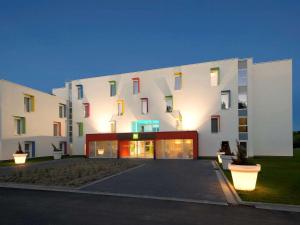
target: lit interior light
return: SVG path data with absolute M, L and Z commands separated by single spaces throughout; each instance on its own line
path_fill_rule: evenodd
M 103 155 L 104 153 L 104 149 L 97 149 L 97 154 L 99 155 Z

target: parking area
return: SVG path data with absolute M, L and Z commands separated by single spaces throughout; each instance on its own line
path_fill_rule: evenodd
M 214 168 L 210 160 L 150 160 L 145 162 L 145 165 L 121 174 L 92 184 L 84 187 L 81 190 L 96 192 L 102 192 L 118 194 L 146 196 L 169 198 L 183 199 L 220 202 L 226 202 L 226 199 L 219 182 Z

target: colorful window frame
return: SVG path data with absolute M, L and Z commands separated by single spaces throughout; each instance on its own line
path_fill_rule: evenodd
M 77 98 L 80 99 L 78 100 L 83 99 L 83 85 L 79 84 L 81 85 L 76 85 L 77 89 Z
M 174 90 L 181 90 L 182 88 L 182 73 L 180 72 L 175 72 L 174 75 Z
M 116 85 L 116 81 L 109 81 L 110 89 L 110 95 L 111 97 L 116 96 L 117 89 Z
M 61 122 L 54 122 L 53 125 L 53 136 L 62 136 L 61 133 Z
M 87 118 L 90 116 L 90 104 L 88 103 L 83 103 L 84 109 L 84 117 Z
M 15 127 L 15 134 L 18 135 L 25 134 L 26 132 L 26 121 L 25 117 L 15 116 L 14 115 Z
M 78 136 L 81 137 L 83 136 L 84 130 L 83 126 L 83 122 L 79 122 L 77 123 L 78 129 Z
M 136 95 L 140 93 L 140 78 L 136 77 L 137 78 L 132 78 L 133 84 L 133 94 Z M 135 84 L 137 85 L 137 89 L 136 91 Z
M 212 115 L 211 118 L 211 133 L 219 133 L 220 131 L 220 115 Z M 215 126 L 215 121 L 216 123 L 217 126 Z
M 34 112 L 35 110 L 35 97 L 33 95 L 25 94 L 24 95 L 24 106 L 25 112 Z M 27 105 L 28 104 L 30 105 Z
M 211 68 L 210 70 L 211 86 L 218 86 L 220 82 L 220 68 L 218 67 L 213 67 L 215 68 Z
M 146 115 L 144 114 L 148 114 L 149 110 L 149 103 L 148 98 L 141 98 L 141 114 Z
M 173 112 L 173 96 L 171 95 L 169 96 L 165 96 L 166 106 L 166 112 L 169 113 Z
M 118 100 L 117 103 L 117 115 L 120 116 L 124 115 L 125 110 L 124 101 L 125 100 Z

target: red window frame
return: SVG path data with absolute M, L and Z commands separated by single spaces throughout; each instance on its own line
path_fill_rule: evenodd
M 62 136 L 61 133 L 61 122 L 58 122 L 54 121 L 53 126 L 53 135 L 54 133 L 54 125 L 55 125 L 59 126 L 57 127 L 58 129 L 58 136 Z
M 85 113 L 84 117 L 87 118 L 90 116 L 90 104 L 88 103 L 83 103 L 84 107 L 84 111 Z
M 140 78 L 136 77 L 137 78 L 132 78 L 133 84 L 132 88 L 133 86 L 133 94 L 134 92 L 134 82 L 137 81 L 138 83 L 138 93 L 140 93 Z

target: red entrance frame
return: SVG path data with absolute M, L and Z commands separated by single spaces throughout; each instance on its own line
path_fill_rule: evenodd
M 192 139 L 193 141 L 193 159 L 197 159 L 198 157 L 198 132 L 196 131 L 168 131 L 164 132 L 150 132 L 138 133 L 141 138 L 137 139 L 133 139 L 133 134 L 137 134 L 135 132 L 131 133 L 106 133 L 90 134 L 86 134 L 86 155 L 88 158 L 90 152 L 89 147 L 89 143 L 93 141 L 110 141 L 114 140 L 118 141 L 118 157 L 119 159 L 120 149 L 120 140 L 129 140 L 127 141 L 136 140 L 145 140 L 150 139 L 154 141 L 154 159 L 156 159 L 155 145 L 157 140 L 176 139 Z M 124 137 L 122 138 L 119 137 Z

